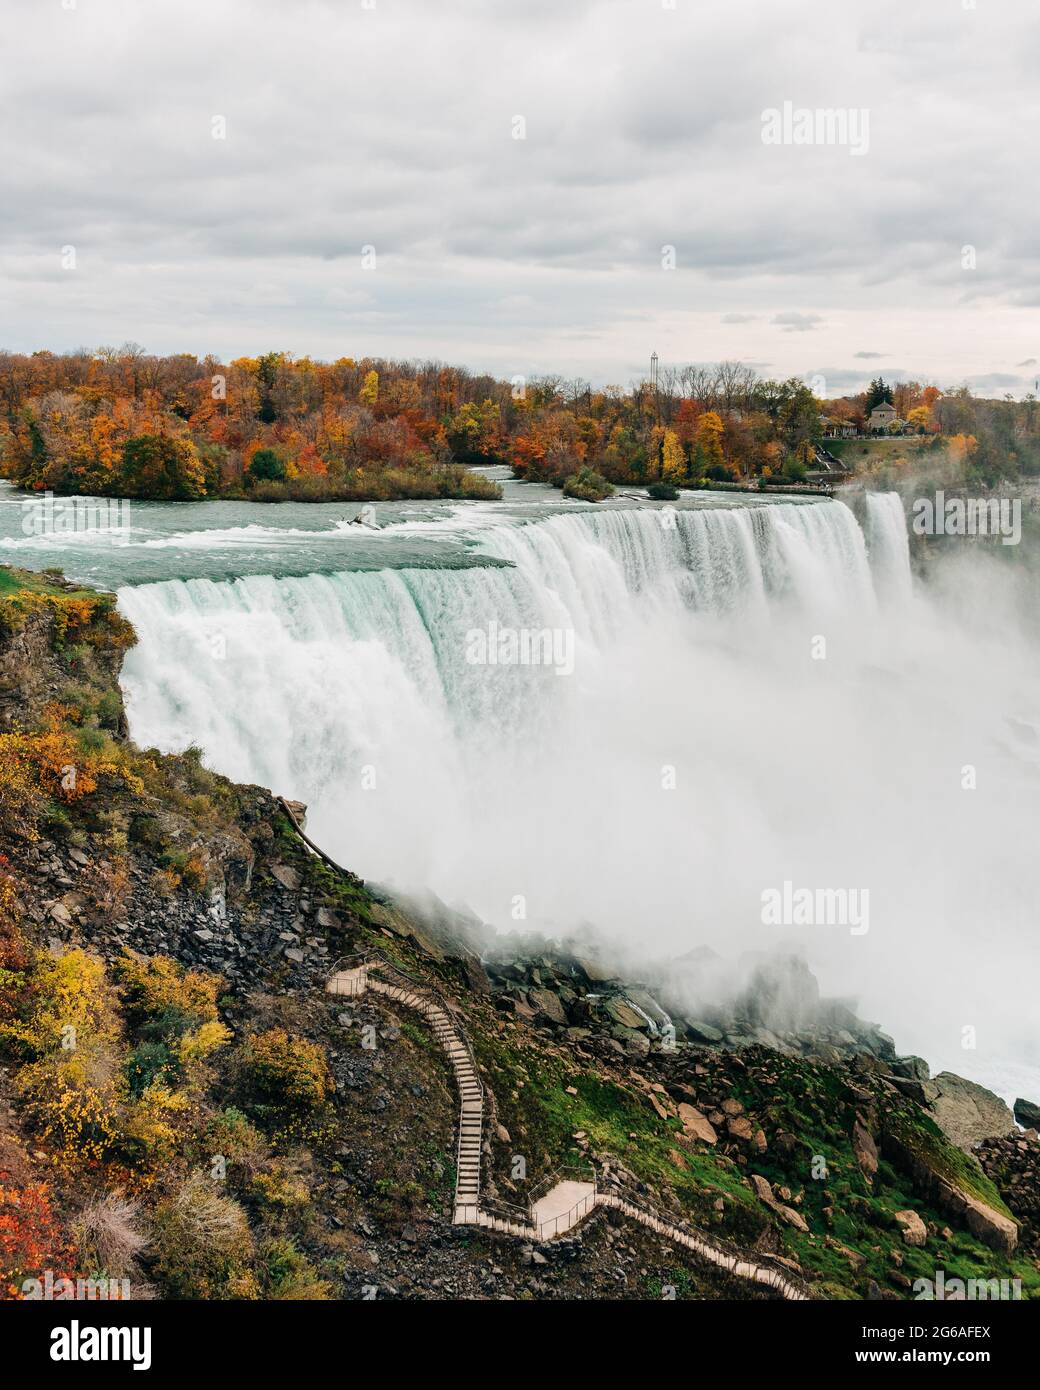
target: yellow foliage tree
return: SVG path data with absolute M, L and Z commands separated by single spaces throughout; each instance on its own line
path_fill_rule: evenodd
M 724 426 L 720 415 L 715 411 L 705 411 L 698 421 L 696 435 L 697 444 L 702 452 L 707 468 L 725 466 L 725 459 L 722 441 L 723 440 Z
M 686 459 L 682 444 L 675 430 L 667 429 L 664 435 L 662 450 L 662 477 L 665 482 L 677 485 L 683 481 L 686 471 Z
M 366 373 L 359 394 L 359 399 L 361 403 L 370 407 L 374 407 L 378 401 L 379 391 L 379 373 L 373 369 Z

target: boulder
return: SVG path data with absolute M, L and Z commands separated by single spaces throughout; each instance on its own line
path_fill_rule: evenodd
M 1018 1242 L 1019 1226 L 1015 1222 L 972 1195 L 962 1194 L 964 1198 L 963 1217 L 970 1231 L 985 1244 L 1007 1256 L 1011 1256 Z
M 717 1044 L 722 1042 L 724 1035 L 720 1030 L 700 1020 L 694 1019 L 681 1019 L 687 1037 L 694 1041 L 709 1044 Z
M 620 979 L 618 972 L 598 961 L 586 956 L 574 956 L 573 961 L 574 966 L 584 974 L 588 982 L 592 984 L 603 984 Z
M 998 1096 L 980 1085 L 948 1072 L 941 1072 L 931 1082 L 937 1091 L 930 1108 L 936 1123 L 953 1142 L 969 1153 L 973 1146 L 987 1138 L 1005 1135 L 1014 1129 L 1014 1118 L 1009 1108 Z
M 536 988 L 528 990 L 527 995 L 528 1001 L 538 1014 L 557 1024 L 565 1025 L 567 1021 L 563 1007 L 558 995 L 548 988 Z
M 628 1004 L 648 1016 L 659 1029 L 663 1029 L 671 1023 L 671 1019 L 649 992 L 642 988 L 630 986 L 626 989 L 626 1000 Z
M 876 1174 L 878 1167 L 878 1151 L 872 1135 L 858 1117 L 853 1124 L 852 1141 L 853 1151 L 861 1170 L 869 1180 Z
M 649 1030 L 648 1020 L 620 995 L 611 997 L 604 1002 L 604 1008 L 608 1015 L 618 1024 L 627 1030 Z
M 475 993 L 486 995 L 491 994 L 491 984 L 488 976 L 478 957 L 467 953 L 462 959 L 462 969 L 469 989 Z
M 298 891 L 301 885 L 301 877 L 297 869 L 289 864 L 277 863 L 270 866 L 270 871 L 272 875 L 282 886 L 291 891 Z
M 897 1057 L 891 1062 L 891 1070 L 895 1075 L 909 1079 L 924 1082 L 930 1080 L 930 1070 L 927 1062 L 922 1058 L 912 1055 Z
M 911 1098 L 924 1108 L 928 1106 L 939 1096 L 939 1089 L 935 1082 L 909 1078 L 893 1074 L 889 1079 L 897 1090 Z
M 927 1229 L 921 1217 L 914 1210 L 903 1210 L 895 1213 L 895 1219 L 901 1228 L 904 1242 L 908 1245 L 918 1247 L 925 1246 L 927 1239 Z
M 804 1218 L 795 1209 L 780 1202 L 774 1194 L 770 1184 L 762 1175 L 752 1174 L 750 1180 L 758 1198 L 788 1224 L 804 1233 L 808 1233 L 809 1228 Z
M 717 1142 L 718 1136 L 714 1127 L 703 1113 L 696 1107 L 687 1103 L 680 1103 L 678 1107 L 678 1113 L 683 1126 L 684 1133 L 687 1138 L 696 1139 L 714 1146 Z
M 820 1000 L 818 983 L 804 960 L 800 956 L 779 954 L 757 959 L 748 986 L 735 1003 L 735 1016 L 776 1033 L 796 1031 L 814 1024 L 818 1017 Z
M 1017 1098 L 1014 1103 L 1014 1119 L 1027 1130 L 1034 1129 L 1040 1130 L 1040 1106 L 1022 1098 Z
M 651 1105 L 660 1118 L 666 1120 L 669 1118 L 670 1112 L 652 1091 L 648 1093 L 647 1097 Z
M 958 1217 L 985 1244 L 1008 1255 L 1016 1248 L 1020 1227 L 1007 1211 L 998 1211 L 989 1202 L 978 1196 L 978 1184 L 972 1180 L 971 1168 L 975 1168 L 978 1179 L 984 1179 L 983 1171 L 973 1157 L 964 1173 L 958 1174 L 949 1154 L 942 1151 L 948 1141 L 937 1135 L 931 1136 L 924 1130 L 911 1128 L 896 1117 L 886 1122 L 881 1137 L 884 1156 L 909 1175 L 918 1194 L 931 1204 Z

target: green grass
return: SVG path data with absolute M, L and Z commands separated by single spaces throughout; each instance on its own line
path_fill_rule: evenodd
M 913 1292 L 893 1280 L 893 1270 L 911 1281 L 944 1269 L 950 1278 L 1021 1278 L 1024 1298 L 1040 1297 L 1040 1274 L 1026 1258 L 1005 1259 L 961 1228 L 948 1240 L 935 1237 L 923 1248 L 906 1247 L 894 1212 L 912 1208 L 940 1232 L 955 1225 L 953 1218 L 921 1197 L 908 1176 L 883 1159 L 872 1184 L 857 1163 L 850 1138 L 858 1100 L 838 1069 L 770 1053 L 762 1066 L 728 1074 L 725 1086 L 763 1126 L 771 1141 L 765 1153 L 748 1152 L 746 1168 L 713 1148 L 685 1145 L 679 1138 L 679 1121 L 660 1117 L 640 1090 L 574 1064 L 515 1031 L 488 1028 L 477 1018 L 470 1020 L 475 1051 L 496 1096 L 499 1117 L 512 1137 L 508 1150 L 525 1156 L 530 1186 L 551 1170 L 584 1157 L 572 1136 L 583 1129 L 591 1151 L 613 1154 L 651 1189 L 660 1205 L 680 1208 L 692 1225 L 751 1246 L 772 1219 L 745 1182 L 745 1174 L 756 1173 L 802 1197 L 799 1209 L 811 1229 L 808 1235 L 783 1224 L 779 1229 L 786 1252 L 821 1281 L 823 1296 L 844 1299 L 862 1297 L 869 1279 L 911 1298 Z M 902 1121 L 906 1139 L 933 1169 L 1006 1214 L 998 1192 L 971 1158 L 950 1144 L 929 1118 L 908 1108 Z M 829 1236 L 864 1258 L 858 1268 L 825 1240 Z M 780 1129 L 797 1137 L 789 1153 L 775 1142 Z M 826 1162 L 826 1178 L 813 1179 L 813 1159 L 821 1155 Z M 503 1148 L 494 1161 L 501 1172 L 510 1155 Z M 721 1220 L 713 1205 L 720 1196 L 726 1204 Z M 509 1194 L 510 1200 L 522 1200 L 526 1190 Z
M 736 1240 L 754 1240 L 767 1223 L 763 1210 L 742 1180 L 736 1166 L 725 1155 L 684 1147 L 680 1140 L 681 1126 L 677 1119 L 661 1119 L 643 1094 L 596 1073 L 583 1072 L 559 1058 L 545 1055 L 529 1066 L 504 1037 L 473 1028 L 473 1046 L 495 1093 L 500 1118 L 511 1134 L 513 1151 L 524 1154 L 531 1186 L 557 1167 L 582 1161 L 584 1153 L 571 1137 L 579 1130 L 585 1131 L 590 1149 L 615 1155 L 668 1205 L 679 1205 L 695 1224 L 715 1226 Z M 719 1196 L 727 1201 L 722 1221 L 713 1205 Z M 567 1094 L 570 1085 L 578 1094 Z
M 856 469 L 883 463 L 890 463 L 899 458 L 909 458 L 932 445 L 932 436 L 883 437 L 874 438 L 827 439 L 821 442 L 829 452 Z
M 61 581 L 62 577 L 60 571 L 28 571 L 5 565 L 0 565 L 0 598 L 5 598 L 21 592 L 30 592 L 35 594 L 56 597 L 92 598 L 97 596 L 97 591 L 87 588 L 66 588 Z

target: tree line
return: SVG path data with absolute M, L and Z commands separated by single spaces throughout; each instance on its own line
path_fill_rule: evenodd
M 587 380 L 550 374 L 506 381 L 442 363 L 344 357 L 328 362 L 278 352 L 223 361 L 189 354 L 152 355 L 133 342 L 117 349 L 24 355 L 0 352 L 0 469 L 5 477 L 32 489 L 165 499 L 220 497 L 317 500 L 497 496 L 499 488 L 474 466 L 508 463 L 519 478 L 563 486 L 574 496 L 606 495 L 615 483 L 671 488 L 711 480 L 797 481 L 805 477 L 822 436 L 844 428 L 863 429 L 876 403 L 891 400 L 902 422 L 921 435 L 964 435 L 974 467 L 999 475 L 1037 466 L 1037 402 L 983 401 L 964 389 L 945 394 L 932 384 L 872 382 L 869 391 L 822 401 L 801 379 L 768 380 L 743 363 L 665 368 L 657 380 L 594 389 Z

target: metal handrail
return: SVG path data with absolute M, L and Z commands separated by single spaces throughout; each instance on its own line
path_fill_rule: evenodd
M 570 1229 L 582 1217 L 597 1205 L 597 1192 L 586 1195 L 565 1212 L 541 1222 L 535 1222 L 532 1215 L 531 1223 L 539 1240 L 550 1239 L 564 1230 Z
M 473 1067 L 477 1084 L 483 1097 L 485 1089 L 480 1077 L 478 1064 L 459 1012 L 455 1005 L 425 980 L 408 972 L 381 951 L 373 949 L 341 957 L 334 963 L 329 975 L 330 980 L 341 968 L 348 967 L 352 961 L 359 965 L 370 964 L 374 961 L 381 970 L 389 970 L 416 987 L 418 991 L 432 998 L 449 1016 L 456 1027 L 459 1041 L 464 1048 Z
M 568 1229 L 596 1205 L 598 1193 L 598 1178 L 595 1166 L 591 1163 L 561 1165 L 544 1178 L 528 1194 L 528 1221 L 540 1239 L 559 1234 L 561 1229 Z M 591 1181 L 593 1190 L 578 1200 L 565 1212 L 541 1222 L 536 1221 L 534 1209 L 541 1194 L 550 1191 L 558 1182 L 568 1177 L 587 1182 Z
M 598 1191 L 598 1177 L 596 1167 L 590 1162 L 561 1165 L 553 1170 L 529 1191 L 527 1199 L 529 1211 L 533 1207 L 534 1203 L 560 1181 L 568 1177 L 578 1177 L 584 1181 L 591 1181 Z
M 481 1200 L 481 1208 L 490 1214 L 499 1216 L 516 1224 L 525 1225 L 531 1225 L 529 1209 L 503 1200 L 499 1198 L 490 1198 L 484 1195 Z
M 623 1184 L 616 1180 L 602 1195 L 614 1198 L 639 1211 L 651 1221 L 670 1226 L 683 1234 L 735 1262 L 766 1269 L 760 1262 L 773 1259 L 769 1252 L 758 1252 L 753 1259 L 745 1252 L 716 1236 L 692 1227 L 679 1215 L 659 1209 L 633 1196 Z M 781 1278 L 793 1288 L 803 1292 L 807 1289 L 805 1282 L 799 1279 L 789 1270 L 782 1266 L 783 1270 L 771 1268 L 771 1272 Z

